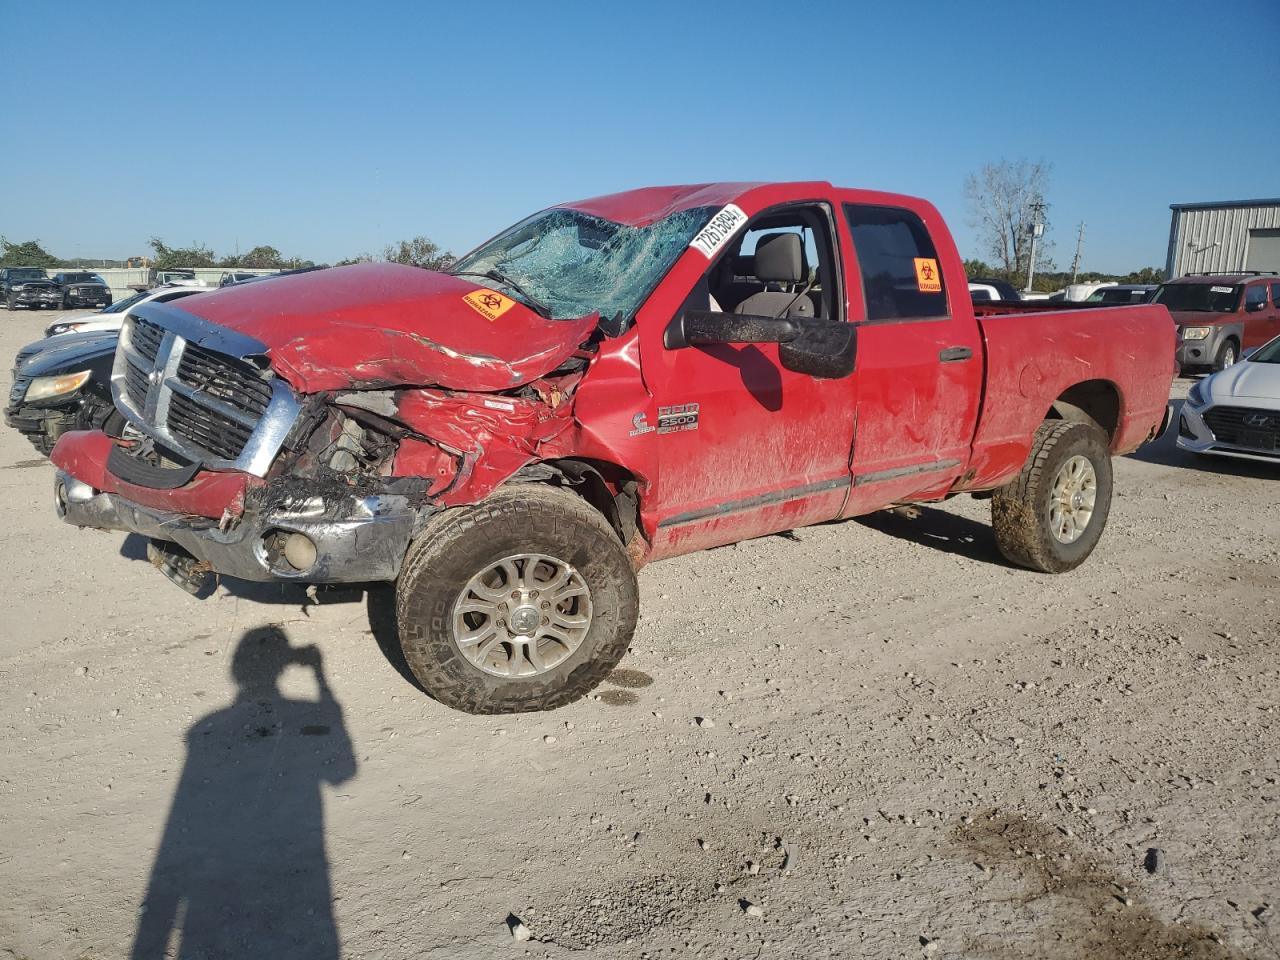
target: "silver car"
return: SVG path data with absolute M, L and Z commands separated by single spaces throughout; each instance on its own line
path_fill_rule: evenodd
M 1181 410 L 1177 446 L 1195 453 L 1265 461 L 1280 464 L 1280 336 L 1253 352 L 1243 361 L 1198 382 L 1192 387 Z

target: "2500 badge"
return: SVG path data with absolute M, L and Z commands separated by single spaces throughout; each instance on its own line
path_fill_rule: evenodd
M 662 406 L 658 407 L 658 415 L 657 432 L 661 434 L 694 430 L 698 430 L 699 418 L 699 403 L 687 403 L 678 405 Z

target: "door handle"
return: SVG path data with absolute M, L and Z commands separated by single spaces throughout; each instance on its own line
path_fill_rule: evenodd
M 967 347 L 950 347 L 940 351 L 939 355 L 939 359 L 941 363 L 959 362 L 971 359 L 973 355 L 972 349 Z

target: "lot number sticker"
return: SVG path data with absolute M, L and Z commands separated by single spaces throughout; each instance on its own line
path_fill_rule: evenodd
M 936 259 L 930 258 L 914 258 L 914 262 L 918 289 L 922 293 L 938 293 L 942 291 L 941 280 Z
M 494 291 L 488 290 L 478 290 L 464 296 L 463 299 L 470 307 L 490 321 L 496 320 L 515 305 L 515 301 Z
M 710 259 L 720 247 L 724 245 L 748 219 L 745 213 L 736 205 L 731 203 L 722 208 L 691 241 L 690 245 Z

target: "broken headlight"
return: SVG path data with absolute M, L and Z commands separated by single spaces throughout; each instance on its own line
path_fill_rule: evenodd
M 87 370 L 74 373 L 61 375 L 35 378 L 28 385 L 25 397 L 26 402 L 36 402 L 70 394 L 80 389 L 89 379 L 92 372 Z

